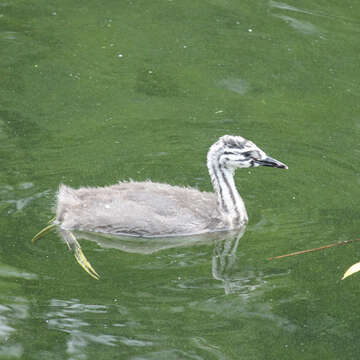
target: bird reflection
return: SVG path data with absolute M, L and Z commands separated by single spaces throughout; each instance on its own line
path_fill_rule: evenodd
M 116 235 L 77 231 L 75 233 L 77 239 L 83 239 L 92 241 L 97 243 L 100 247 L 105 248 L 117 249 L 128 253 L 145 254 L 152 254 L 164 250 L 173 248 L 194 246 L 212 243 L 214 247 L 212 258 L 212 274 L 215 279 L 223 282 L 225 293 L 231 293 L 238 280 L 232 280 L 233 268 L 237 258 L 236 254 L 239 243 L 246 230 L 246 225 L 239 229 L 225 232 L 216 232 L 187 237 L 150 238 L 146 238 L 127 236 L 118 236 Z M 68 232 L 59 229 L 58 232 L 65 242 L 71 247 L 72 241 L 68 236 Z M 81 250 L 81 257 L 89 264 Z M 82 260 L 77 259 L 81 266 L 84 267 L 81 263 Z
M 232 275 L 232 270 L 236 261 L 236 254 L 239 242 L 245 232 L 245 227 L 243 227 L 235 234 L 230 234 L 222 239 L 215 242 L 213 258 L 212 259 L 212 274 L 215 279 L 223 282 L 224 286 L 225 293 L 228 294 L 232 292 L 233 285 L 235 284 Z

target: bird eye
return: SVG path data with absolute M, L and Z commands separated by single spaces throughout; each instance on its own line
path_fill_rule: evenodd
M 247 158 L 249 158 L 255 160 L 261 159 L 260 158 L 261 156 L 259 152 L 255 150 L 251 150 L 251 151 L 244 152 L 242 155 Z
M 253 153 L 251 152 L 253 151 L 247 151 L 249 152 L 245 152 L 244 151 L 243 156 L 247 157 L 251 157 Z

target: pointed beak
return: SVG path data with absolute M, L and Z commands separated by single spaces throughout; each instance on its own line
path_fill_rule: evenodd
M 266 159 L 255 161 L 261 166 L 266 166 L 279 168 L 284 169 L 288 169 L 288 166 L 281 162 L 273 158 L 269 157 L 265 158 Z

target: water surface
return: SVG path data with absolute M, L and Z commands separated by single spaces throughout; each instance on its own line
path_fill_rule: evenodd
M 360 349 L 358 340 L 360 332 L 358 311 L 359 276 L 339 281 L 346 268 L 360 259 L 359 247 L 356 243 L 311 254 L 268 262 L 268 257 L 359 237 L 359 178 L 358 165 L 360 125 L 359 106 L 359 62 L 360 4 L 355 1 L 242 1 L 226 0 L 186 1 L 24 1 L 0 2 L 0 216 L 0 358 L 9 359 L 283 359 L 357 359 Z M 289 172 L 268 168 L 238 171 L 236 180 L 248 210 L 250 222 L 244 234 L 198 242 L 146 252 L 148 244 L 139 243 L 137 251 L 129 252 L 92 241 L 80 240 L 85 253 L 102 278 L 97 282 L 81 269 L 56 232 L 32 246 L 29 240 L 50 218 L 58 183 L 76 186 L 108 185 L 122 179 L 150 180 L 197 187 L 205 191 L 212 191 L 204 159 L 208 148 L 221 134 L 243 135 L 289 166 Z

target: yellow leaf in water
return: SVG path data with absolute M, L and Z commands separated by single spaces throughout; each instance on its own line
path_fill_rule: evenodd
M 356 263 L 349 268 L 344 274 L 342 278 L 342 280 L 351 275 L 359 271 L 360 271 L 360 262 Z

